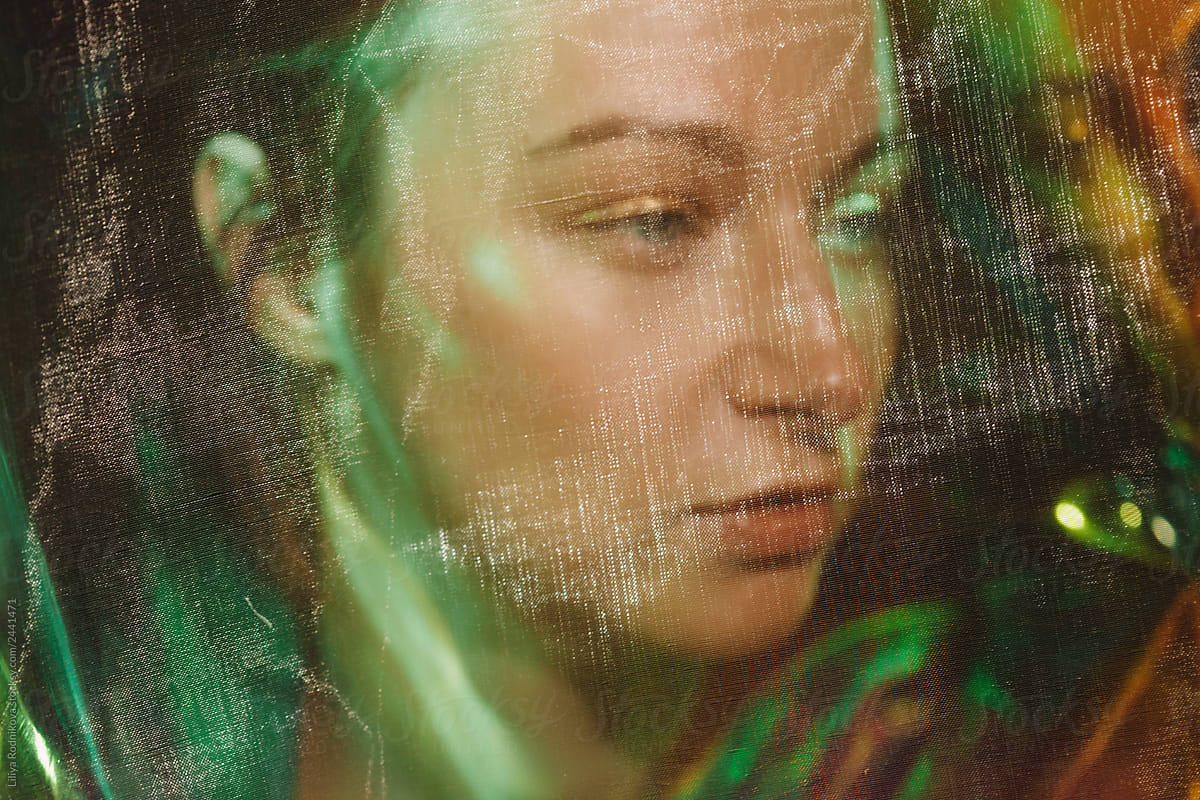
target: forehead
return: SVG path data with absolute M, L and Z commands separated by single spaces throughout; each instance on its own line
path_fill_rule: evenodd
M 872 0 L 545 0 L 518 4 L 493 0 L 466 0 L 443 6 L 440 17 L 457 19 L 451 45 L 475 39 L 466 59 L 454 59 L 450 77 L 461 100 L 473 107 L 458 109 L 479 121 L 489 116 L 517 128 L 523 145 L 530 147 L 584 121 L 616 116 L 658 119 L 664 122 L 706 120 L 734 125 L 768 146 L 809 139 L 815 148 L 830 137 L 855 138 L 876 127 L 880 101 L 874 70 L 874 13 Z

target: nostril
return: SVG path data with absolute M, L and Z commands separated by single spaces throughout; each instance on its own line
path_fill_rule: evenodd
M 734 394 L 727 397 L 742 415 L 748 419 L 776 422 L 782 437 L 810 449 L 825 452 L 836 452 L 839 448 L 839 435 L 845 421 L 803 401 L 774 397 L 761 397 L 749 402 L 742 396 Z
M 826 432 L 851 423 L 865 411 L 870 399 L 869 378 L 865 364 L 843 349 L 839 354 L 830 353 L 820 359 L 823 363 L 799 363 L 775 350 L 758 347 L 732 350 L 727 354 L 726 366 L 720 378 L 725 399 L 739 414 L 747 418 L 773 418 L 813 440 L 824 442 L 832 435 Z
M 806 413 L 805 406 L 797 400 L 778 395 L 769 394 L 759 395 L 751 397 L 744 393 L 734 392 L 726 395 L 728 401 L 744 416 L 748 418 L 785 416 Z

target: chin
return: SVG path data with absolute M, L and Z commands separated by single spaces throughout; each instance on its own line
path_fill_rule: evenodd
M 821 560 L 815 559 L 811 562 L 779 569 L 730 573 L 691 585 L 682 586 L 644 611 L 643 626 L 650 637 L 672 648 L 688 652 L 704 660 L 727 661 L 747 658 L 776 646 L 803 625 L 815 598 L 821 570 Z

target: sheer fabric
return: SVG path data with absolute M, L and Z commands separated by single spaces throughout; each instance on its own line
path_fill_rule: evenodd
M 143 4 L 63 2 L 5 9 L 3 317 L 0 560 L 7 624 L 1 663 L 0 798 L 856 798 L 1200 798 L 1200 432 L 1196 213 L 1200 207 L 1200 8 L 1035 0 L 670 0 Z

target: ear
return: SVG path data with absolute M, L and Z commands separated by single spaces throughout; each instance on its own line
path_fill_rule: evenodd
M 267 197 L 272 181 L 265 153 L 257 143 L 238 133 L 230 132 L 216 135 L 207 141 L 196 160 L 193 179 L 193 203 L 202 240 L 219 278 L 230 289 L 242 283 L 247 284 L 248 313 L 257 332 L 285 356 L 301 363 L 327 362 L 329 351 L 315 309 L 296 299 L 300 294 L 296 276 L 312 272 L 287 263 L 253 264 L 250 259 L 263 257 L 264 251 L 252 246 L 269 223 L 285 229 L 275 217 L 279 213 Z M 266 259 L 276 258 L 278 254 L 267 248 Z M 289 248 L 295 252 L 304 252 L 306 248 Z

